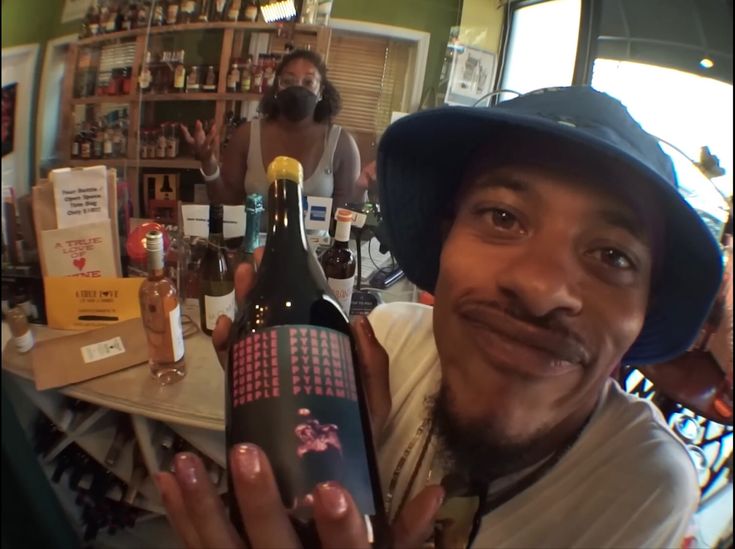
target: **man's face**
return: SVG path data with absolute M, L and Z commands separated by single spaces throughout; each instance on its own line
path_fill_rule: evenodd
M 443 371 L 440 401 L 452 423 L 478 433 L 491 446 L 532 449 L 536 443 L 571 424 L 579 425 L 594 407 L 604 382 L 640 333 L 647 307 L 651 268 L 650 237 L 629 207 L 600 189 L 595 182 L 535 167 L 510 166 L 476 171 L 463 183 L 455 218 L 444 243 L 435 295 L 434 331 Z

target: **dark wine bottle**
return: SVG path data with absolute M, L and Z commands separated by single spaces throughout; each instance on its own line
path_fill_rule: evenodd
M 233 319 L 235 314 L 235 298 L 233 274 L 229 266 L 225 253 L 223 231 L 223 206 L 214 204 L 210 206 L 209 229 L 209 239 L 207 249 L 201 261 L 200 280 L 200 295 L 199 299 L 201 328 L 210 337 L 220 315 L 226 315 Z
M 387 529 L 367 409 L 347 317 L 329 291 L 323 272 L 307 243 L 303 222 L 302 195 L 303 169 L 297 160 L 278 156 L 268 168 L 268 232 L 264 255 L 255 284 L 232 327 L 226 382 L 226 440 L 228 449 L 241 441 L 259 444 L 271 461 L 285 507 L 290 510 L 293 524 L 305 548 L 319 546 L 310 503 L 316 484 L 336 480 L 350 492 L 361 512 L 369 518 L 371 543 L 376 547 L 387 546 Z M 234 496 L 230 505 L 232 522 L 245 535 Z M 228 473 L 229 493 L 233 495 L 232 477 Z
M 352 219 L 352 214 L 349 210 L 337 209 L 337 223 L 333 245 L 322 255 L 321 262 L 330 288 L 339 302 L 344 312 L 349 316 L 356 269 L 356 262 L 355 255 L 349 247 L 349 241 Z

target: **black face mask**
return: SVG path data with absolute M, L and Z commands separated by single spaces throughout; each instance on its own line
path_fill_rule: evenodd
M 290 122 L 298 122 L 308 117 L 313 115 L 318 99 L 314 93 L 304 87 L 298 86 L 292 86 L 277 92 L 275 99 L 280 113 L 284 115 Z

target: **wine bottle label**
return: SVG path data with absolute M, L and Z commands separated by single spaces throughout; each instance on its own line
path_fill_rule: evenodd
M 196 4 L 194 0 L 186 0 L 183 4 L 182 9 L 185 13 L 192 14 L 194 13 L 196 8 Z
M 250 442 L 260 445 L 268 456 L 275 471 L 281 471 L 278 480 L 285 506 L 298 518 L 304 520 L 310 517 L 310 501 L 316 484 L 330 480 L 338 481 L 349 490 L 362 514 L 374 514 L 375 510 L 365 443 L 367 422 L 362 422 L 349 336 L 341 332 L 317 326 L 285 325 L 266 329 L 247 335 L 232 345 L 228 371 L 227 390 L 230 422 L 227 426 L 228 446 L 241 442 Z
M 184 355 L 184 343 L 179 304 L 169 312 L 169 321 L 171 333 L 171 337 L 173 350 L 174 362 L 179 361 Z
M 213 330 L 220 315 L 227 315 L 233 321 L 235 314 L 235 292 L 233 288 L 231 292 L 223 296 L 214 296 L 204 295 L 206 326 L 207 330 Z
M 334 294 L 344 312 L 348 315 L 350 314 L 351 301 L 352 297 L 354 282 L 354 276 L 346 279 L 328 278 L 327 281 L 330 288 Z
M 81 351 L 84 362 L 87 364 L 108 358 L 116 355 L 125 353 L 125 349 L 121 337 L 117 337 L 110 339 L 85 346 L 81 348 Z

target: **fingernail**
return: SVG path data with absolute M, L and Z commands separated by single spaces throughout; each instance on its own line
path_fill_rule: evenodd
M 376 338 L 370 322 L 366 316 L 362 316 L 360 319 L 360 324 L 363 331 L 366 337 L 371 341 L 375 341 Z
M 239 444 L 235 446 L 233 453 L 233 461 L 240 474 L 247 480 L 252 482 L 256 480 L 261 471 L 261 467 L 259 451 L 257 447 L 251 444 Z
M 347 512 L 348 504 L 343 490 L 336 482 L 325 482 L 317 485 L 317 491 L 319 500 L 329 515 L 334 519 L 338 519 L 344 516 Z
M 193 454 L 186 452 L 180 452 L 175 457 L 175 474 L 186 486 L 196 486 L 200 481 L 200 476 L 195 463 Z

